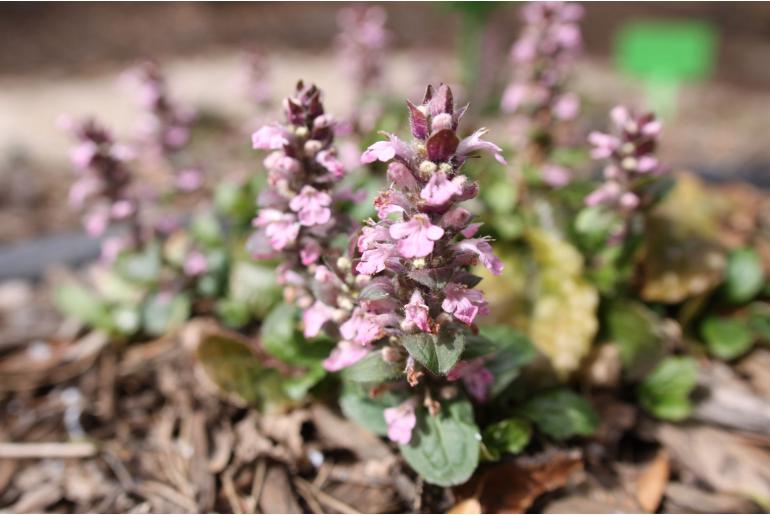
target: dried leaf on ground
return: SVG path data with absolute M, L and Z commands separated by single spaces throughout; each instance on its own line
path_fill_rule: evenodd
M 484 513 L 524 513 L 540 495 L 563 487 L 573 475 L 583 470 L 582 454 L 577 450 L 571 451 L 551 450 L 535 456 L 521 456 L 512 461 L 493 466 L 479 473 L 467 483 L 456 489 L 457 498 L 462 502 L 468 499 L 478 499 Z
M 657 437 L 669 451 L 674 465 L 691 473 L 720 493 L 738 494 L 766 501 L 770 500 L 770 453 L 767 449 L 770 444 L 770 440 L 764 439 L 762 445 L 739 434 L 709 426 L 696 424 L 684 424 L 680 425 L 660 424 L 655 432 Z
M 669 480 L 670 472 L 670 467 L 668 453 L 663 447 L 649 463 L 644 466 L 635 483 L 635 494 L 638 501 L 643 510 L 649 513 L 654 513 L 659 506 Z

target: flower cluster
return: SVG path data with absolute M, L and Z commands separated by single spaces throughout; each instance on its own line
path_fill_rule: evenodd
M 540 155 L 529 156 L 539 164 L 547 159 L 553 142 L 556 123 L 576 119 L 581 104 L 577 94 L 564 90 L 574 61 L 582 47 L 582 37 L 578 23 L 584 12 L 580 5 L 569 2 L 533 2 L 525 5 L 521 10 L 524 26 L 521 35 L 510 50 L 515 72 L 512 82 L 504 92 L 501 105 L 503 111 L 514 115 L 513 126 L 519 137 L 521 147 L 530 146 L 529 151 Z M 556 186 L 562 185 L 569 181 L 569 171 L 555 165 L 543 166 L 543 179 L 549 184 Z
M 389 36 L 385 26 L 387 17 L 384 9 L 378 6 L 353 6 L 341 10 L 338 15 L 338 24 L 341 31 L 337 39 L 341 62 L 346 69 L 353 83 L 357 87 L 359 94 L 368 90 L 381 83 L 384 61 L 385 51 L 387 47 Z
M 361 160 L 364 164 L 380 161 L 388 163 L 387 175 L 391 185 L 374 199 L 379 218 L 363 227 L 356 242 L 359 257 L 354 261 L 358 284 L 363 286 L 350 318 L 340 326 L 342 340 L 326 363 L 327 369 L 336 370 L 351 365 L 376 348 L 381 348 L 384 360 L 403 364 L 408 383 L 413 389 L 436 374 L 426 374 L 426 367 L 408 352 L 404 342 L 408 338 L 452 338 L 473 328 L 476 317 L 489 312 L 483 293 L 474 288 L 480 279 L 469 272 L 469 267 L 479 261 L 494 274 L 502 273 L 502 263 L 493 253 L 488 238 L 475 235 L 481 224 L 473 222 L 473 215 L 460 204 L 478 195 L 478 185 L 460 172 L 467 159 L 482 151 L 491 152 L 499 162 L 505 162 L 498 146 L 482 138 L 486 131 L 482 128 L 463 140 L 458 137 L 457 128 L 466 108 L 455 109 L 451 89 L 443 84 L 436 90 L 429 86 L 421 106 L 408 102 L 413 140 L 410 144 L 389 133 L 387 140 L 374 143 L 363 153 Z M 487 398 L 491 377 L 482 360 L 460 361 L 444 376 L 449 381 L 463 380 L 469 394 L 480 402 Z M 414 422 L 415 399 L 411 398 L 402 405 L 385 411 L 391 439 L 403 443 L 409 442 Z
M 265 53 L 256 49 L 247 52 L 244 57 L 244 74 L 242 87 L 245 95 L 248 100 L 257 107 L 266 107 L 272 102 L 272 92 L 269 80 L 269 65 L 267 57 Z
M 320 91 L 313 85 L 307 86 L 299 82 L 294 96 L 285 99 L 283 105 L 286 123 L 265 125 L 252 135 L 253 148 L 272 151 L 263 162 L 269 174 L 267 187 L 261 193 L 258 200 L 259 212 L 253 223 L 258 229 L 249 240 L 248 247 L 253 257 L 261 259 L 280 257 L 282 262 L 278 270 L 279 281 L 284 287 L 284 294 L 288 301 L 295 302 L 305 310 L 305 333 L 308 337 L 317 335 L 327 320 L 344 318 L 351 303 L 339 291 L 349 288 L 339 277 L 345 273 L 344 259 L 337 259 L 332 248 L 335 238 L 350 233 L 353 224 L 334 205 L 350 199 L 351 194 L 334 189 L 345 174 L 345 169 L 337 157 L 333 144 L 335 120 L 324 112 Z M 342 270 L 337 269 L 338 261 Z
M 104 259 L 110 261 L 115 258 L 120 251 L 132 244 L 140 244 L 141 234 L 138 215 L 138 203 L 132 187 L 133 179 L 132 173 L 126 162 L 133 158 L 133 152 L 127 147 L 115 142 L 110 133 L 103 127 L 93 120 L 78 121 L 62 120 L 62 127 L 71 133 L 77 142 L 70 152 L 70 158 L 80 176 L 69 189 L 69 202 L 72 207 L 84 213 L 83 223 L 88 234 L 95 237 L 103 235 L 112 222 L 128 222 L 131 226 L 130 239 L 119 237 L 111 237 L 105 240 L 102 249 Z
M 158 65 L 153 61 L 146 61 L 127 73 L 127 77 L 135 86 L 137 93 L 137 102 L 144 111 L 140 131 L 141 140 L 157 155 L 167 160 L 172 165 L 176 187 L 182 191 L 194 191 L 202 185 L 203 178 L 201 172 L 196 168 L 179 168 L 173 162 L 176 154 L 186 147 L 190 139 L 191 128 L 196 116 L 194 111 L 175 102 L 168 93 L 165 79 Z
M 338 23 L 340 30 L 336 43 L 340 62 L 354 89 L 353 93 L 352 112 L 349 116 L 352 131 L 359 134 L 369 132 L 376 124 L 382 113 L 382 106 L 371 96 L 382 89 L 384 82 L 384 65 L 389 39 L 389 34 L 385 26 L 387 18 L 385 10 L 378 6 L 357 5 L 344 8 L 338 13 Z
M 586 204 L 590 206 L 601 205 L 617 209 L 622 213 L 629 213 L 643 206 L 643 195 L 642 188 L 649 178 L 658 175 L 662 170 L 659 162 L 655 155 L 657 140 L 662 128 L 661 122 L 651 113 L 637 114 L 622 105 L 611 109 L 610 117 L 612 124 L 611 134 L 593 132 L 588 136 L 592 147 L 591 155 L 595 159 L 608 161 L 603 171 L 604 182 L 594 191 L 586 197 Z

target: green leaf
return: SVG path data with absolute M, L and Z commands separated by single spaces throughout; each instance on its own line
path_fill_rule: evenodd
M 427 482 L 441 486 L 451 486 L 461 484 L 468 480 L 478 465 L 480 446 L 480 438 L 479 431 L 473 420 L 472 406 L 466 401 L 456 401 L 447 405 L 443 405 L 439 415 L 431 416 L 424 407 L 417 410 L 417 424 L 414 430 L 409 444 L 400 446 L 402 456 Z
M 490 390 L 491 397 L 495 397 L 508 387 L 519 375 L 521 368 L 536 358 L 537 352 L 531 340 L 523 333 L 508 326 L 494 325 L 481 327 L 479 331 L 482 337 L 491 343 L 490 356 L 485 362 L 486 367 L 495 378 Z M 468 339 L 466 345 L 466 352 L 471 351 L 474 346 L 470 342 L 475 340 Z
M 715 317 L 708 317 L 701 323 L 701 333 L 711 354 L 722 359 L 729 360 L 734 359 L 744 354 L 752 347 L 754 340 L 748 322 L 745 320 L 735 318 Z
M 157 244 L 151 243 L 146 246 L 143 250 L 133 253 L 124 253 L 119 256 L 115 264 L 115 270 L 125 279 L 132 282 L 136 282 L 144 284 L 154 284 L 158 279 L 161 272 L 161 253 L 160 248 Z
M 658 316 L 643 304 L 629 300 L 623 300 L 610 303 L 606 313 L 606 323 L 608 335 L 617 346 L 627 376 L 631 379 L 641 379 L 659 360 L 662 356 L 663 350 L 662 345 L 661 322 Z
M 80 285 L 75 283 L 69 283 L 56 288 L 54 300 L 58 309 L 67 315 L 75 318 L 87 324 L 92 327 L 107 330 L 113 329 L 113 323 L 107 305 L 103 302 L 92 292 Z
M 592 250 L 598 249 L 606 243 L 611 230 L 619 221 L 617 215 L 611 211 L 601 207 L 596 206 L 583 208 L 577 215 L 574 223 L 574 227 L 577 234 L 583 247 Z
M 243 402 L 268 410 L 279 408 L 292 403 L 282 387 L 282 377 L 274 370 L 263 367 L 259 360 L 246 343 L 240 340 L 220 334 L 206 336 L 197 347 L 196 356 L 207 377 L 227 394 L 233 395 Z
M 457 363 L 464 348 L 465 340 L 465 335 L 460 332 L 450 334 L 442 331 L 437 335 L 422 333 L 406 335 L 401 338 L 401 343 L 413 358 L 434 374 L 446 374 Z
M 375 350 L 367 355 L 359 361 L 350 366 L 343 369 L 341 373 L 344 380 L 362 383 L 378 383 L 387 381 L 400 376 L 403 372 L 403 363 L 388 362 L 384 361 L 380 350 Z
M 218 317 L 223 323 L 232 328 L 239 328 L 244 326 L 249 323 L 252 317 L 252 312 L 247 304 L 233 299 L 222 299 L 217 301 L 215 310 Z
M 141 325 L 141 315 L 138 308 L 133 306 L 119 306 L 114 308 L 111 313 L 113 324 L 117 331 L 126 336 L 135 334 L 139 329 Z
M 275 267 L 257 264 L 242 260 L 238 260 L 233 264 L 228 283 L 229 297 L 233 302 L 248 306 L 249 310 L 259 317 L 264 317 L 281 299 L 281 289 L 277 283 L 276 278 Z
M 403 397 L 387 391 L 379 394 L 373 398 L 358 384 L 346 384 L 339 399 L 340 406 L 344 415 L 361 426 L 379 435 L 387 435 L 387 425 L 383 415 L 384 409 L 398 405 L 403 401 Z
M 745 248 L 732 251 L 728 257 L 726 272 L 725 293 L 728 300 L 733 303 L 738 304 L 747 302 L 756 296 L 760 291 L 765 283 L 765 276 L 760 257 L 752 248 Z
M 320 341 L 316 342 L 309 342 L 298 329 L 299 310 L 294 306 L 287 304 L 280 304 L 273 309 L 263 322 L 260 332 L 262 347 L 271 355 L 286 363 L 307 366 L 311 366 L 317 364 L 327 356 L 330 349 L 328 345 Z
M 760 341 L 766 343 L 770 342 L 770 304 L 763 302 L 754 302 L 749 307 L 749 311 L 748 324 L 755 338 Z
M 223 232 L 219 222 L 214 214 L 209 212 L 205 212 L 196 215 L 192 220 L 190 224 L 190 232 L 194 239 L 208 246 L 213 246 L 222 242 L 223 236 Z
M 536 396 L 525 403 L 521 410 L 522 414 L 534 422 L 541 431 L 555 439 L 562 440 L 575 436 L 591 436 L 595 431 L 598 424 L 598 417 L 588 401 L 572 391 L 565 389 L 556 389 Z
M 532 433 L 532 427 L 530 422 L 526 419 L 519 417 L 512 417 L 488 426 L 483 433 L 483 443 L 489 457 L 493 460 L 498 460 L 504 453 L 516 454 L 520 453 L 530 441 Z
M 185 294 L 179 294 L 174 296 L 170 296 L 163 294 L 155 294 L 146 302 L 142 309 L 142 326 L 147 333 L 153 336 L 159 336 L 167 333 L 179 327 L 190 317 L 191 309 L 191 302 L 189 296 Z
M 301 374 L 290 378 L 284 379 L 282 383 L 282 388 L 289 398 L 298 401 L 302 401 L 308 394 L 308 392 L 326 376 L 326 370 L 319 364 L 309 368 Z
M 680 421 L 688 417 L 692 410 L 692 406 L 689 397 L 697 382 L 697 365 L 694 359 L 687 357 L 674 357 L 665 358 L 645 379 L 639 387 L 639 399 L 642 406 L 653 415 L 664 420 Z
M 248 187 L 231 182 L 223 182 L 218 184 L 214 192 L 214 203 L 216 208 L 219 212 L 232 219 L 237 223 L 247 221 L 255 215 L 255 207 L 253 199 Z

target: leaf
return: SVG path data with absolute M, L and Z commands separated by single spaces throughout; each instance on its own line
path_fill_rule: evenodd
M 407 104 L 409 108 L 410 114 L 409 118 L 412 135 L 416 138 L 423 140 L 429 135 L 429 130 L 427 116 L 417 107 L 411 101 L 407 100 Z
M 146 246 L 143 250 L 132 253 L 122 253 L 118 258 L 115 264 L 115 270 L 125 279 L 132 282 L 136 282 L 144 284 L 154 284 L 159 278 L 161 270 L 161 253 L 160 248 L 157 244 L 151 243 Z
M 63 285 L 55 290 L 54 300 L 58 309 L 67 315 L 71 316 L 87 324 L 92 327 L 107 330 L 113 329 L 113 325 L 107 305 L 103 302 L 92 292 L 75 282 Z
M 533 249 L 535 258 L 540 269 L 539 278 L 539 286 L 530 324 L 529 333 L 535 345 L 548 357 L 557 373 L 563 377 L 578 369 L 581 361 L 588 353 L 598 328 L 597 311 L 599 297 L 597 291 L 583 277 L 583 261 L 581 256 L 573 246 L 556 236 L 537 229 L 532 229 L 527 232 L 527 237 Z
M 454 131 L 448 128 L 442 129 L 432 134 L 426 142 L 426 148 L 428 157 L 431 161 L 438 162 L 443 162 L 448 160 L 455 152 L 460 142 L 458 137 Z
M 534 422 L 541 431 L 555 439 L 562 440 L 575 436 L 590 436 L 595 432 L 598 425 L 598 417 L 588 401 L 572 391 L 565 389 L 556 389 L 536 396 L 529 400 L 520 410 L 522 414 Z
M 520 456 L 513 460 L 507 460 L 487 468 L 472 478 L 469 482 L 454 489 L 455 493 L 459 499 L 477 498 L 482 509 L 479 513 L 527 513 L 535 501 L 542 495 L 566 485 L 570 477 L 583 469 L 581 454 L 576 450 L 569 452 L 558 450 L 551 450 L 531 456 Z
M 222 242 L 224 233 L 220 224 L 215 215 L 210 212 L 203 212 L 195 216 L 190 223 L 190 232 L 193 238 L 203 244 L 209 246 L 215 246 Z
M 288 397 L 296 401 L 301 401 L 305 399 L 309 391 L 323 379 L 327 373 L 320 363 L 309 368 L 302 373 L 293 377 L 282 380 L 282 388 Z
M 736 358 L 746 353 L 752 346 L 754 341 L 747 321 L 735 318 L 715 317 L 708 317 L 701 323 L 701 333 L 711 354 L 722 359 L 731 360 Z
M 444 405 L 438 415 L 432 416 L 423 408 L 417 409 L 417 424 L 414 430 L 409 444 L 400 446 L 402 455 L 410 466 L 428 482 L 440 486 L 451 486 L 463 483 L 472 475 L 478 464 L 480 447 L 480 437 L 478 429 L 473 420 L 472 406 L 466 401 L 455 401 Z
M 401 343 L 413 358 L 434 374 L 439 375 L 446 374 L 458 361 L 465 345 L 465 335 L 461 332 L 450 334 L 443 331 L 436 335 L 421 333 L 405 335 L 401 339 Z
M 756 296 L 765 284 L 765 276 L 760 257 L 753 249 L 747 248 L 732 251 L 728 257 L 727 264 L 725 281 L 725 295 L 729 301 L 735 304 L 739 304 L 747 302 Z
M 644 301 L 675 304 L 712 290 L 722 282 L 726 263 L 724 252 L 717 240 L 720 214 L 702 182 L 692 176 L 679 177 L 676 187 L 666 199 L 647 219 L 645 253 L 642 263 L 642 283 L 641 296 Z
M 483 443 L 487 452 L 492 460 L 498 460 L 504 453 L 515 454 L 520 453 L 530 441 L 532 430 L 531 423 L 526 419 L 519 417 L 512 417 L 488 426 L 483 433 Z
M 492 344 L 491 357 L 486 359 L 485 366 L 493 375 L 494 381 L 490 389 L 490 395 L 493 397 L 499 394 L 513 382 L 519 375 L 521 367 L 531 362 L 537 356 L 537 352 L 531 340 L 523 333 L 515 329 L 505 326 L 482 326 L 480 330 L 480 335 Z M 469 350 L 475 346 L 469 343 L 466 346 Z
M 606 243 L 611 230 L 619 221 L 617 214 L 607 209 L 598 206 L 582 208 L 575 217 L 574 227 L 583 247 L 591 250 L 597 250 Z
M 385 382 L 400 376 L 403 372 L 403 364 L 383 361 L 381 350 L 375 350 L 364 357 L 364 358 L 350 366 L 343 369 L 341 373 L 344 380 L 362 383 L 376 383 Z
M 361 426 L 379 435 L 387 435 L 387 426 L 383 414 L 385 408 L 396 406 L 404 400 L 392 392 L 383 392 L 372 398 L 361 386 L 354 384 L 346 384 L 339 399 L 340 407 L 344 415 Z
M 644 379 L 639 388 L 639 399 L 642 406 L 653 415 L 664 420 L 679 421 L 688 417 L 692 410 L 692 406 L 689 397 L 697 382 L 697 364 L 692 358 L 671 356 L 665 359 Z
M 606 313 L 607 334 L 617 346 L 627 377 L 631 379 L 640 379 L 656 364 L 663 354 L 663 336 L 661 332 L 661 322 L 658 316 L 643 304 L 629 300 L 623 300 L 610 303 Z
M 264 320 L 260 332 L 260 341 L 266 352 L 286 363 L 307 366 L 314 366 L 327 357 L 331 346 L 321 340 L 311 342 L 306 339 L 298 329 L 298 322 L 299 310 L 295 306 L 283 303 L 275 307 Z
M 229 298 L 237 303 L 246 305 L 253 314 L 259 317 L 264 317 L 281 300 L 281 290 L 276 280 L 275 268 L 238 259 L 232 266 L 228 283 Z
M 766 343 L 770 342 L 770 304 L 763 302 L 754 302 L 749 307 L 748 324 L 755 338 L 762 342 Z
M 191 302 L 188 294 L 180 294 L 172 296 L 163 293 L 159 293 L 151 296 L 142 309 L 142 326 L 147 333 L 154 336 L 160 336 L 180 327 L 190 317 L 191 309 Z

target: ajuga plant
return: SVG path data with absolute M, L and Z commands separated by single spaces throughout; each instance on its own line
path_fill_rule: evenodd
M 166 97 L 162 79 L 153 65 L 142 69 L 143 113 L 153 120 L 139 142 L 130 146 L 117 143 L 108 131 L 94 121 L 66 122 L 65 127 L 77 141 L 70 154 L 78 176 L 70 191 L 70 204 L 84 214 L 84 227 L 92 237 L 102 237 L 102 260 L 88 269 L 85 284 L 73 282 L 59 289 L 57 300 L 61 309 L 92 326 L 129 339 L 163 334 L 177 327 L 193 314 L 217 314 L 230 325 L 244 325 L 275 302 L 277 287 L 270 271 L 249 264 L 242 249 L 252 211 L 253 184 L 234 190 L 231 184 L 222 184 L 216 191 L 215 210 L 206 209 L 193 212 L 186 208 L 183 196 L 200 185 L 200 177 L 195 171 L 157 166 L 158 160 L 166 164 L 179 164 L 191 129 L 191 120 L 181 115 Z M 172 179 L 170 191 L 145 179 L 160 173 Z
M 338 12 L 337 19 L 340 30 L 336 42 L 340 64 L 348 78 L 350 84 L 353 89 L 353 98 L 349 121 L 355 134 L 365 135 L 373 129 L 382 113 L 381 97 L 385 80 L 384 69 L 390 35 L 386 28 L 387 14 L 382 7 L 362 4 L 343 8 Z
M 169 93 L 166 80 L 159 66 L 153 61 L 149 60 L 141 63 L 125 74 L 124 79 L 134 87 L 137 105 L 141 108 L 139 134 L 140 148 L 146 149 L 151 156 L 156 158 L 156 163 L 166 168 L 174 187 L 183 192 L 194 191 L 202 186 L 203 178 L 201 171 L 197 167 L 185 162 L 185 150 L 190 143 L 192 127 L 196 117 L 195 111 L 174 100 Z
M 557 187 L 566 184 L 572 178 L 569 169 L 562 163 L 556 162 L 553 152 L 558 143 L 560 126 L 575 119 L 579 112 L 580 100 L 578 96 L 567 89 L 568 78 L 582 46 L 581 32 L 578 23 L 584 13 L 581 5 L 570 2 L 531 2 L 520 9 L 524 25 L 521 34 L 511 49 L 511 61 L 513 65 L 512 81 L 505 90 L 501 104 L 502 111 L 511 115 L 511 124 L 514 134 L 516 161 L 522 173 L 532 173 L 546 184 Z

